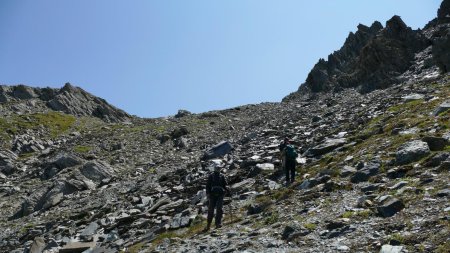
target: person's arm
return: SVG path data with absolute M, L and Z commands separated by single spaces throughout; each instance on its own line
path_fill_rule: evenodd
M 231 196 L 231 193 L 226 180 L 225 176 L 222 176 L 222 186 L 229 195 Z

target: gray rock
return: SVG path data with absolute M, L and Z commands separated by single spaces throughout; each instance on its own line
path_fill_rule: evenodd
M 44 238 L 40 237 L 36 237 L 33 242 L 30 249 L 30 253 L 42 253 L 46 246 Z
M 405 181 L 401 181 L 399 182 L 394 185 L 388 188 L 391 190 L 397 190 L 407 185 L 409 183 Z
M 204 160 L 216 158 L 224 156 L 224 155 L 229 153 L 233 150 L 233 146 L 228 142 L 226 140 L 215 145 L 206 151 L 203 157 Z
M 388 200 L 377 207 L 377 209 L 379 213 L 382 217 L 390 217 L 394 215 L 405 207 L 402 201 L 398 199 L 394 198 L 389 200 Z
M 170 135 L 172 139 L 176 139 L 189 134 L 189 131 L 186 126 L 181 126 L 173 130 L 170 134 Z
M 270 163 L 264 163 L 262 164 L 257 164 L 256 166 L 262 170 L 265 171 L 273 171 L 275 167 L 274 164 Z
M 95 247 L 97 243 L 93 242 L 68 242 L 64 247 L 59 250 L 59 253 L 73 253 L 78 252 L 80 253 Z
M 379 253 L 401 253 L 403 248 L 403 246 L 397 246 L 387 245 L 383 245 Z
M 349 166 L 345 166 L 341 169 L 340 174 L 341 177 L 346 177 L 351 175 L 357 171 L 354 167 Z
M 436 116 L 437 116 L 442 113 L 445 112 L 450 109 L 450 102 L 448 101 L 446 102 L 445 102 L 440 105 L 433 111 L 433 115 Z
M 450 157 L 450 153 L 444 152 L 446 153 L 440 153 L 436 154 L 427 160 L 424 164 L 427 167 L 435 167 L 441 165 L 441 163 L 445 161 Z
M 182 213 L 178 213 L 180 214 L 175 215 L 172 220 L 170 224 L 170 229 L 176 229 L 186 227 L 190 225 L 191 221 L 191 220 L 189 216 L 183 216 L 183 214 Z
M 47 98 L 48 99 L 47 106 L 53 110 L 65 112 L 65 113 L 80 116 L 91 116 L 99 118 L 107 122 L 122 122 L 130 120 L 132 117 L 125 112 L 109 104 L 103 99 L 94 96 L 80 88 L 72 86 L 70 83 L 66 83 L 64 87 L 57 91 L 57 93 Z
M 103 162 L 95 161 L 94 162 L 90 162 L 85 164 L 80 170 L 81 173 L 87 178 L 93 181 L 98 184 L 102 183 L 103 180 L 112 178 L 114 174 L 114 170 L 107 164 Z
M 379 170 L 381 166 L 379 163 L 374 162 L 370 162 L 364 166 L 363 169 L 359 170 L 354 174 L 353 175 L 350 180 L 353 183 L 358 183 L 367 181 L 369 178 L 377 174 L 378 174 Z
M 380 184 L 369 184 L 369 185 L 362 187 L 361 186 L 361 191 L 364 192 L 371 192 L 376 191 L 380 188 Z
M 421 139 L 427 143 L 431 151 L 440 151 L 444 150 L 445 147 L 450 144 L 450 142 L 446 139 L 441 137 L 427 136 Z
M 180 109 L 175 116 L 175 118 L 180 118 L 190 115 L 192 115 L 192 113 L 186 110 Z
M 97 223 L 95 222 L 91 222 L 80 234 L 80 239 L 83 241 L 92 241 L 93 237 L 96 233 L 99 227 Z
M 47 251 L 52 251 L 50 250 L 54 251 L 59 247 L 58 243 L 54 240 L 56 239 L 50 238 L 48 241 L 48 242 L 44 250 Z
M 19 86 L 14 86 L 12 94 L 13 97 L 19 99 L 30 99 L 38 97 L 33 88 L 23 85 L 17 85 Z
M 299 190 L 302 190 L 311 188 L 321 183 L 316 179 L 314 178 L 309 178 L 311 179 L 307 179 L 302 182 L 298 187 Z
M 282 187 L 281 186 L 281 185 L 277 183 L 274 181 L 270 180 L 268 184 L 268 188 L 271 190 L 276 190 Z
M 306 229 L 303 229 L 298 225 L 294 223 L 292 223 L 285 226 L 282 233 L 282 239 L 285 240 L 290 241 L 296 237 L 305 236 L 312 232 Z
M 424 99 L 424 96 L 420 94 L 409 94 L 411 95 L 404 96 L 401 98 L 407 102 L 412 101 Z
M 181 137 L 176 139 L 172 142 L 174 142 L 174 146 L 180 148 L 188 148 L 189 144 L 188 139 L 184 137 Z
M 339 139 L 327 139 L 325 142 L 318 145 L 309 149 L 306 153 L 306 156 L 316 156 L 325 154 L 332 151 L 337 148 L 344 145 L 346 143 L 346 139 L 345 138 L 341 138 Z
M 436 196 L 441 197 L 446 197 L 450 196 L 450 189 L 445 189 L 438 191 L 436 194 Z
M 419 160 L 430 153 L 430 151 L 429 147 L 427 143 L 420 140 L 415 140 L 406 143 L 399 147 L 399 148 L 396 154 L 396 160 L 397 164 L 407 164 Z

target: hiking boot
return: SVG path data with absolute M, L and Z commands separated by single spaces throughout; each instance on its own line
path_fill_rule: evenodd
M 222 225 L 221 224 L 217 224 L 216 227 L 216 229 L 218 229 L 222 227 Z
M 210 230 L 210 226 L 209 225 L 203 229 L 203 232 L 208 232 Z

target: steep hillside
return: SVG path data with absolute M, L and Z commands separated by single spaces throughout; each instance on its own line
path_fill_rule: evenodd
M 449 26 L 449 1 L 444 0 L 436 18 L 421 31 L 411 31 L 397 16 L 390 20 L 384 29 L 377 21 L 371 27 L 359 26 L 358 31 L 347 39 L 346 44 L 327 61 L 321 61 L 320 72 L 326 74 L 324 83 L 307 83 L 280 103 L 265 103 L 197 114 L 181 111 L 174 117 L 147 119 L 132 117 L 78 88 L 68 85 L 60 89 L 41 89 L 24 86 L 0 86 L 0 252 L 443 252 L 449 252 L 450 244 L 449 204 L 450 190 L 450 75 L 445 72 Z M 203 233 L 207 208 L 205 181 L 212 164 L 222 164 L 233 194 L 225 199 L 225 223 L 222 228 Z M 284 173 L 280 167 L 278 144 L 288 135 L 299 150 L 296 183 L 284 186 Z M 382 62 L 373 77 L 362 62 L 371 62 L 374 54 L 378 54 Z M 222 145 L 225 155 L 214 153 L 214 145 Z M 405 58 L 388 60 L 399 50 Z M 398 68 L 395 74 L 389 73 L 388 68 Z M 417 47 L 406 48 L 413 41 Z M 315 84 L 323 88 L 314 91 Z M 354 67 L 358 74 L 349 73 Z

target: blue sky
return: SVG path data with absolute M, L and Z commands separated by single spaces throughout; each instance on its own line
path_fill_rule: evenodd
M 375 1 L 349 0 L 317 0 L 313 1 L 299 0 L 224 0 L 220 1 L 202 0 L 137 0 L 133 1 L 91 0 L 64 1 L 60 0 L 0 0 L 0 83 L 9 85 L 22 84 L 43 87 L 60 87 L 69 82 L 105 99 L 112 104 L 132 114 L 144 117 L 155 117 L 173 115 L 180 109 L 200 112 L 262 102 L 277 102 L 298 88 L 316 62 L 341 47 L 349 32 L 354 31 L 359 23 L 371 25 L 376 19 L 383 24 L 394 15 L 400 15 L 407 25 L 415 29 L 421 28 L 436 15 L 441 0 L 379 0 Z

